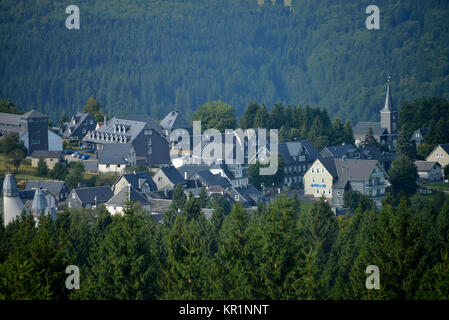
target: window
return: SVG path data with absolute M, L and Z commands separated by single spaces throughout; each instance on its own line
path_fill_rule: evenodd
M 311 170 L 312 174 L 314 173 L 314 169 L 312 167 L 312 172 Z
M 324 178 L 323 179 L 322 177 L 321 182 L 324 183 Z
M 321 172 L 324 173 L 324 168 L 323 169 L 322 167 Z
M 106 164 L 106 168 L 110 168 L 110 164 Z
M 316 192 L 318 195 L 320 193 L 319 189 L 317 189 Z
M 36 144 L 40 144 L 40 139 L 39 138 L 35 138 L 31 140 L 31 144 L 36 145 Z
M 239 201 L 239 195 L 235 195 L 235 200 L 238 201 Z
M 93 120 L 91 118 L 90 123 L 92 126 L 93 124 Z
M 444 154 L 442 152 L 440 155 L 440 158 L 444 158 Z
M 86 129 L 85 128 L 82 130 L 83 134 L 87 133 L 86 132 Z
M 313 177 L 312 179 L 312 183 L 316 182 L 315 181 Z
M 340 195 L 340 191 L 337 191 L 337 195 Z
M 72 198 L 75 199 L 76 199 L 76 197 L 74 193 L 72 193 Z
M 439 154 L 437 152 L 436 154 L 436 158 L 439 158 Z
M 72 204 L 69 200 L 68 205 L 68 207 L 71 208 L 72 206 Z
M 151 129 L 147 129 L 145 130 L 144 131 L 144 135 L 151 135 L 152 134 L 152 130 Z
M 331 194 L 331 189 L 329 189 L 328 193 Z

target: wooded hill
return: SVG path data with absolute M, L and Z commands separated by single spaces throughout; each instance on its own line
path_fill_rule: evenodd
M 69 113 L 78 112 L 92 94 L 105 105 L 105 111 L 111 116 L 122 113 L 147 113 L 160 120 L 171 108 L 181 111 L 188 117 L 201 105 L 208 101 L 221 100 L 235 107 L 239 117 L 249 102 L 265 103 L 270 111 L 276 102 L 326 107 L 330 115 L 345 120 L 376 120 L 384 99 L 386 74 L 392 72 L 392 89 L 396 105 L 425 96 L 449 98 L 449 48 L 447 37 L 449 30 L 449 4 L 446 0 L 418 1 L 375 1 L 381 13 L 380 30 L 367 30 L 365 26 L 367 1 L 293 0 L 292 11 L 281 4 L 259 6 L 256 0 L 124 0 L 70 1 L 80 7 L 80 30 L 68 30 L 65 25 L 67 3 L 54 0 L 42 0 L 32 3 L 22 0 L 4 0 L 0 5 L 0 99 L 10 98 L 23 110 L 34 108 L 49 115 L 53 121 L 58 121 L 63 110 Z

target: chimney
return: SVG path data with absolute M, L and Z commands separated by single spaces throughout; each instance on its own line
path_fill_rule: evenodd
M 107 124 L 107 118 L 105 114 L 104 119 L 104 126 L 108 125 Z
M 187 180 L 188 179 L 187 172 L 186 170 L 184 173 L 184 179 Z

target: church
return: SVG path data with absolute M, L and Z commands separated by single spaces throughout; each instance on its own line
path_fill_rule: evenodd
M 373 137 L 382 145 L 387 145 L 390 152 L 395 152 L 398 135 L 398 123 L 399 111 L 394 108 L 393 103 L 390 86 L 390 76 L 388 76 L 387 85 L 387 89 L 384 107 L 380 111 L 380 122 L 360 122 L 353 128 L 353 132 L 356 146 L 359 148 L 371 128 Z

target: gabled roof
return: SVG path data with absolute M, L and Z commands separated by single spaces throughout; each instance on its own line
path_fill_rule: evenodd
M 447 144 L 441 144 L 439 145 L 445 152 L 449 154 L 449 143 Z
M 347 153 L 351 153 L 357 149 L 354 145 L 350 144 L 346 144 L 344 145 L 330 146 L 323 148 L 323 150 L 319 153 L 324 157 L 333 157 L 340 158 L 349 154 Z
M 95 201 L 100 202 L 98 203 L 103 203 L 110 199 L 114 194 L 109 186 L 100 186 L 96 187 L 88 187 L 76 188 L 71 192 L 75 192 L 82 203 L 94 203 Z M 95 199 L 96 196 L 96 200 Z
M 60 158 L 63 152 L 59 151 L 39 150 L 35 150 L 31 155 L 32 158 Z
M 208 186 L 212 186 L 216 185 L 220 186 L 224 188 L 229 187 L 231 186 L 228 180 L 224 178 L 219 174 L 214 175 L 208 170 L 204 170 L 198 172 L 191 177 L 196 178 Z
M 171 166 L 169 167 L 161 167 L 160 169 L 162 173 L 166 176 L 168 180 L 175 185 L 179 184 L 183 184 L 186 182 L 179 172 L 175 167 Z
M 247 202 L 257 205 L 257 203 L 258 203 L 264 200 L 265 198 L 261 191 L 260 191 L 255 187 L 252 185 L 248 185 L 245 187 L 238 187 L 233 189 L 238 193 L 243 197 L 244 197 Z
M 26 119 L 35 118 L 48 118 L 47 116 L 35 110 L 32 110 L 20 116 L 20 118 Z
M 165 130 L 186 129 L 192 129 L 192 127 L 190 124 L 182 115 L 175 111 L 171 111 L 161 122 L 160 124 L 164 131 Z
M 420 172 L 426 172 L 432 170 L 432 168 L 436 165 L 440 167 L 441 167 L 437 162 L 425 161 L 415 161 L 415 165 L 417 166 L 417 171 Z
M 42 180 L 28 180 L 25 188 L 26 190 L 42 188 L 47 190 L 57 199 L 59 199 L 59 195 L 65 187 L 69 189 L 65 182 L 64 181 Z
M 378 162 L 377 160 L 364 160 L 348 159 L 344 160 L 340 159 L 334 159 L 336 168 L 338 175 L 339 180 L 356 181 L 366 181 L 369 177 L 376 166 Z
M 370 127 L 372 129 L 373 133 L 373 135 L 381 135 L 386 134 L 387 129 L 385 128 L 381 128 L 380 122 L 359 122 L 353 129 L 354 134 L 359 135 L 366 135 L 368 132 Z
M 132 122 L 136 122 L 145 123 L 147 128 L 149 129 L 153 129 L 162 134 L 162 128 L 160 124 L 158 122 L 147 115 L 141 115 L 135 114 L 137 115 L 130 115 L 120 116 L 116 117 L 116 119 L 121 120 L 126 120 Z M 107 124 L 108 126 L 110 121 L 109 120 Z
M 413 135 L 413 138 L 417 132 L 418 133 L 423 137 L 427 137 L 426 136 L 429 130 L 427 127 L 422 127 L 424 128 L 420 128 L 416 130 L 415 131 Z
M 321 163 L 331 175 L 335 178 L 339 177 L 338 176 L 338 173 L 335 164 L 335 160 L 334 158 L 326 157 L 324 158 L 320 158 L 319 160 Z M 312 164 L 311 168 L 314 168 Z
M 311 143 L 306 140 L 300 140 L 298 141 L 282 143 L 278 144 L 278 151 L 286 165 L 290 164 L 295 163 L 294 157 L 305 156 L 305 161 L 314 161 L 315 159 L 320 157 L 320 155 L 316 149 L 315 149 Z
M 116 194 L 109 199 L 105 204 L 106 205 L 111 205 L 122 206 L 124 205 L 126 201 L 140 202 L 141 205 L 148 205 L 151 203 L 134 188 L 130 186 L 127 187 L 123 188 Z
M 18 126 L 20 125 L 20 115 L 7 113 L 0 113 L 0 123 L 9 125 Z
M 138 189 L 140 189 L 139 182 L 139 180 L 143 179 L 144 180 L 148 183 L 152 191 L 156 191 L 157 187 L 153 180 L 148 172 L 137 172 L 135 173 L 127 173 L 123 174 L 123 176 L 133 188 Z
M 130 150 L 131 144 L 117 143 L 109 143 L 103 145 L 103 149 L 100 154 L 98 161 L 98 163 L 103 164 L 127 164 L 127 160 Z

